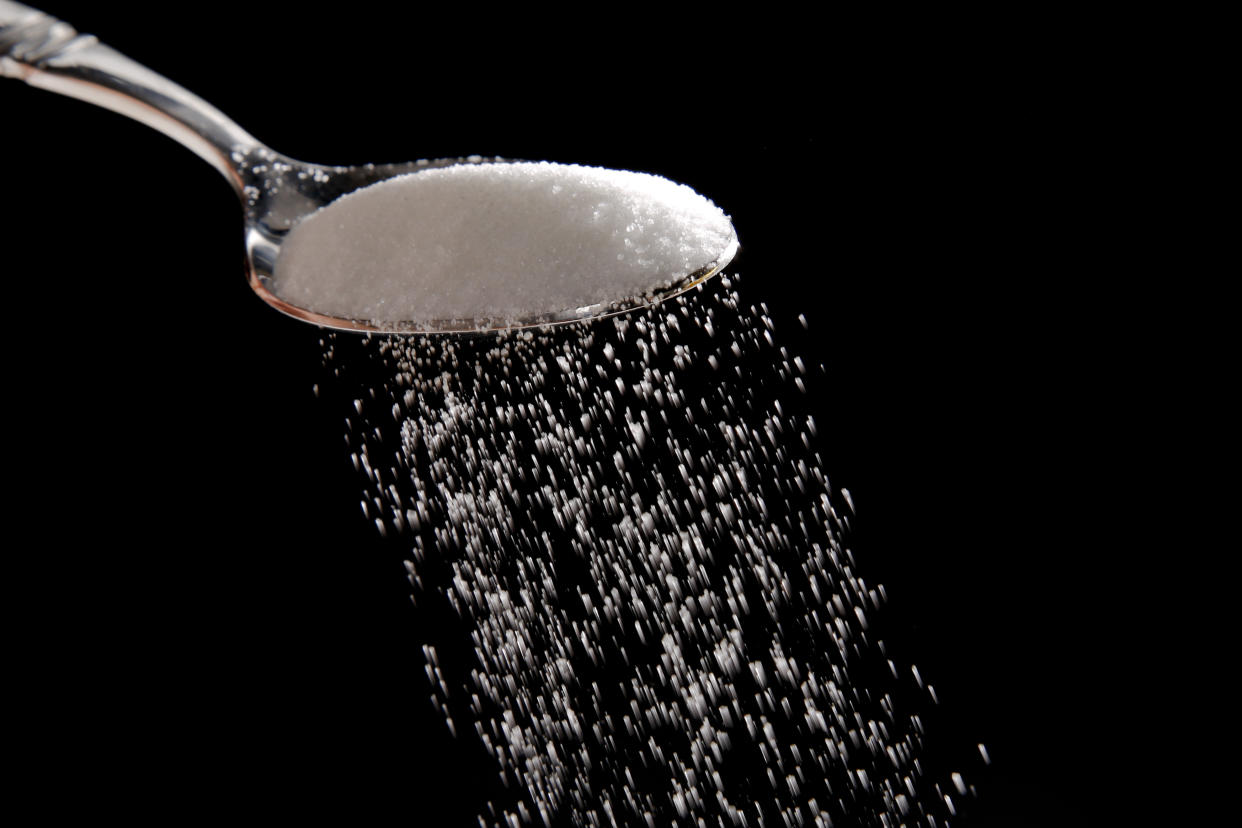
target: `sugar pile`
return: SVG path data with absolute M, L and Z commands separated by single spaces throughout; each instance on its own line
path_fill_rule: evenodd
M 550 163 L 463 164 L 423 171 L 372 185 L 335 201 L 297 224 L 284 242 L 274 268 L 272 290 L 278 297 L 300 307 L 342 318 L 383 322 L 410 321 L 425 323 L 484 319 L 502 323 L 534 320 L 589 306 L 624 303 L 681 283 L 688 276 L 729 258 L 736 243 L 730 220 L 710 202 L 687 187 L 647 174 Z
M 479 825 L 816 826 L 948 826 L 971 789 L 962 774 L 927 770 L 924 715 L 936 692 L 912 664 L 900 664 L 883 639 L 885 587 L 866 583 L 846 542 L 854 505 L 847 489 L 834 490 L 822 469 L 821 430 L 805 391 L 823 372 L 779 344 L 768 308 L 743 305 L 737 279 L 724 277 L 656 308 L 592 325 L 494 337 L 372 340 L 393 380 L 356 400 L 346 439 L 367 491 L 361 507 L 382 534 L 409 538 L 408 573 L 418 611 L 451 621 L 421 647 L 433 703 L 457 736 L 479 740 L 509 791 L 478 814 Z

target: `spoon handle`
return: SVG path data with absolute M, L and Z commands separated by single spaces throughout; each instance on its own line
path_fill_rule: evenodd
M 159 130 L 199 155 L 224 175 L 241 195 L 243 157 L 262 145 L 217 109 L 193 94 L 98 41 L 93 35 L 81 35 L 71 26 L 33 8 L 5 0 L 0 0 L 0 75 L 22 80 L 33 86 L 83 100 L 123 114 Z

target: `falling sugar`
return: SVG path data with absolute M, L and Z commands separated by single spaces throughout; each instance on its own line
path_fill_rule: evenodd
M 549 163 L 492 163 L 435 168 L 380 182 L 338 199 L 297 224 L 280 247 L 271 288 L 277 297 L 297 306 L 339 318 L 384 322 L 442 323 L 463 322 L 472 327 L 580 316 L 578 309 L 624 305 L 678 285 L 731 258 L 736 241 L 728 216 L 689 188 L 649 174 Z
M 864 582 L 847 542 L 853 497 L 832 487 L 822 468 L 820 428 L 794 379 L 814 379 L 804 363 L 776 344 L 768 309 L 741 304 L 737 279 L 723 278 L 661 307 L 589 326 L 465 339 L 375 339 L 371 344 L 393 379 L 355 412 L 348 439 L 356 466 L 366 471 L 368 516 L 409 539 L 411 595 L 421 611 L 459 620 L 438 645 L 470 654 L 453 669 L 430 644 L 423 650 L 434 705 L 452 732 L 479 740 L 509 792 L 478 815 L 479 825 L 803 825 L 948 826 L 970 789 L 964 775 L 928 772 L 924 711 L 934 705 L 930 687 L 912 664 L 899 667 L 883 638 L 884 588 Z

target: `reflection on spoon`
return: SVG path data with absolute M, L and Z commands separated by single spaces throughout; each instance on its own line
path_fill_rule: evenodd
M 654 176 L 565 165 L 517 163 L 477 158 L 334 168 L 299 162 L 268 149 L 205 101 L 47 14 L 7 0 L 0 0 L 0 74 L 112 109 L 158 129 L 202 156 L 226 177 L 242 199 L 245 211 L 247 265 L 250 284 L 261 297 L 285 313 L 330 328 L 397 332 L 458 331 L 543 325 L 589 318 L 655 302 L 689 288 L 721 270 L 737 252 L 737 238 L 726 215 L 688 188 Z

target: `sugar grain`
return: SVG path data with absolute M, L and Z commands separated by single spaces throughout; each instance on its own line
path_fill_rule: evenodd
M 736 240 L 730 220 L 709 201 L 687 187 L 653 175 L 580 166 L 543 163 L 464 164 L 432 169 L 384 181 L 342 197 L 297 224 L 284 242 L 275 265 L 272 288 L 276 296 L 295 305 L 335 317 L 370 321 L 427 323 L 484 320 L 487 326 L 555 317 L 580 308 L 628 304 L 675 285 L 728 256 Z

